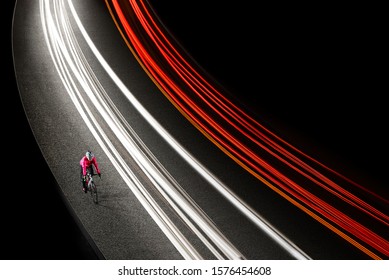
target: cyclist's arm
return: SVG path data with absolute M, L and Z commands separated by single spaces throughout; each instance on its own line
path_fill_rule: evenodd
M 96 158 L 94 157 L 92 160 L 92 162 L 94 165 L 98 174 L 100 174 L 100 172 Z
M 83 176 L 87 175 L 86 174 L 86 164 L 85 160 L 82 160 L 81 163 Z

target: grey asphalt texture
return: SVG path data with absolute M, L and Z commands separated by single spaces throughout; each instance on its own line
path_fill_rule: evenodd
M 121 178 L 94 138 L 90 134 L 82 119 L 70 100 L 53 64 L 42 33 L 38 0 L 18 0 L 13 29 L 14 62 L 20 96 L 34 136 L 49 167 L 58 184 L 58 189 L 85 236 L 103 259 L 172 259 L 181 260 L 182 256 L 163 233 Z M 97 1 L 87 0 L 75 4 L 89 34 L 93 39 L 103 56 L 126 85 L 162 125 L 186 147 L 194 153 L 200 162 L 206 163 L 223 182 L 229 182 L 235 192 L 244 197 L 257 210 L 314 259 L 329 259 L 344 254 L 344 258 L 359 256 L 352 248 L 285 201 L 259 183 L 209 142 L 179 114 L 148 77 L 129 51 L 117 31 L 104 4 Z M 86 45 L 80 42 L 97 76 L 101 76 L 106 89 L 125 117 L 164 165 L 186 189 L 193 199 L 202 207 L 221 230 L 243 253 L 249 259 L 290 259 L 289 255 L 272 242 L 265 234 L 261 233 L 231 205 L 209 186 L 187 166 L 128 103 L 113 83 L 105 76 L 105 72 L 93 58 Z M 79 178 L 79 161 L 87 149 L 91 149 L 97 157 L 103 174 L 101 180 L 97 179 L 99 190 L 99 205 L 93 204 L 90 196 L 82 193 Z M 138 172 L 136 165 L 129 157 L 128 163 Z M 211 255 L 204 250 L 205 258 L 213 259 Z M 323 244 L 331 244 L 324 251 Z

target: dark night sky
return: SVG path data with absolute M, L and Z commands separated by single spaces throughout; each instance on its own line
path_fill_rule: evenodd
M 383 56 L 383 40 L 379 30 L 379 17 L 375 18 L 368 6 L 322 4 L 270 3 L 262 4 L 258 3 L 253 7 L 246 3 L 239 5 L 235 2 L 221 1 L 195 1 L 163 1 L 149 0 L 161 19 L 187 51 L 214 77 L 223 84 L 234 98 L 276 132 L 300 148 L 325 160 L 335 168 L 341 168 L 351 176 L 355 176 L 363 184 L 377 186 L 382 191 L 384 186 L 388 186 L 385 179 L 386 165 L 382 161 L 388 157 L 388 151 L 384 148 L 388 141 L 385 130 L 389 117 L 384 94 L 387 90 L 382 69 L 378 67 Z

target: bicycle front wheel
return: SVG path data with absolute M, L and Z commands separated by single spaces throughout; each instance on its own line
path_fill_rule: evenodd
M 90 192 L 93 199 L 93 201 L 96 205 L 98 202 L 98 197 L 97 188 L 95 184 L 93 182 L 91 185 L 91 190 Z

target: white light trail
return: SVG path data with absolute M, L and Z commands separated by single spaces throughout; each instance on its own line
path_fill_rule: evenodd
M 185 259 L 201 259 L 200 255 L 191 245 L 169 219 L 136 177 L 104 133 L 91 113 L 86 102 L 83 99 L 72 76 L 74 74 L 86 92 L 92 91 L 88 84 L 84 82 L 84 78 L 81 72 L 76 69 L 82 64 L 75 65 L 69 52 L 71 49 L 73 53 L 78 47 L 69 48 L 76 42 L 72 39 L 67 47 L 64 37 L 62 36 L 71 29 L 65 27 L 70 23 L 62 16 L 67 12 L 63 7 L 63 2 L 53 1 L 55 5 L 59 5 L 53 11 L 56 21 L 53 20 L 50 5 L 50 0 L 40 2 L 41 6 L 42 25 L 44 30 L 46 41 L 51 55 L 61 79 L 77 109 L 93 135 L 107 155 L 119 173 L 149 214 Z M 65 33 L 60 33 L 60 29 L 55 28 L 62 26 Z
M 128 89 L 112 69 L 100 53 L 87 33 L 80 20 L 71 0 L 69 0 L 69 5 L 79 28 L 90 48 L 105 70 L 118 87 L 137 110 L 173 149 L 185 160 L 205 179 L 238 209 L 251 221 L 293 256 L 298 259 L 310 259 L 310 257 L 291 241 L 274 227 L 263 217 L 238 197 L 223 183 L 184 148 L 178 143 L 142 105 Z
M 83 54 L 72 31 L 63 0 L 52 1 L 46 0 L 40 0 L 42 23 L 46 41 L 56 68 L 69 95 L 91 132 L 126 183 L 154 220 L 185 259 L 202 259 L 202 257 L 169 218 L 138 179 L 131 169 L 116 149 L 95 118 L 88 104 L 93 104 L 104 120 L 132 157 L 172 208 L 215 256 L 219 259 L 244 259 L 243 255 L 228 241 L 207 216 L 185 192 L 182 188 L 152 154 L 118 111 L 98 81 Z M 92 51 L 108 74 L 127 98 L 138 111 L 170 146 L 179 154 L 202 176 L 225 197 L 253 222 L 270 236 L 292 255 L 298 259 L 310 259 L 307 255 L 274 228 L 262 217 L 242 201 L 176 141 L 151 115 L 137 100 L 116 75 L 101 55 L 91 40 L 81 22 L 71 1 L 67 1 L 78 27 Z M 92 102 L 85 101 L 79 89 L 80 85 Z M 53 8 L 49 7 L 52 2 Z
M 244 259 L 242 255 L 221 233 L 201 210 L 184 192 L 181 188 L 143 144 L 133 130 L 125 121 L 108 97 L 91 70 L 78 45 L 67 17 L 63 1 L 55 1 L 53 11 L 56 21 L 52 19 L 49 1 L 41 2 L 42 23 L 46 39 L 51 55 L 62 80 L 73 102 L 90 130 L 115 167 L 145 208 L 184 257 L 191 259 L 201 259 L 200 255 L 178 229 L 174 225 L 139 181 L 112 144 L 94 117 L 86 102 L 83 98 L 76 84 L 78 82 L 98 111 L 129 153 L 177 213 L 198 236 L 217 258 Z M 191 223 L 191 218 L 214 244 L 210 243 L 204 235 Z M 150 161 L 137 144 L 134 138 L 139 142 L 143 149 L 154 162 L 154 164 Z M 120 123 L 126 123 L 126 128 Z M 132 138 L 127 131 L 131 132 Z M 189 220 L 185 215 L 190 216 Z
M 80 20 L 71 0 L 68 1 L 70 9 L 79 28 L 90 48 L 100 63 L 111 78 L 127 98 L 138 111 L 175 151 L 180 155 L 205 179 L 249 219 L 292 255 L 298 259 L 310 259 L 310 257 L 291 241 L 268 222 L 237 196 L 223 183 L 184 148 L 177 142 L 141 104 L 124 84 L 112 69 L 100 53 L 87 33 Z

